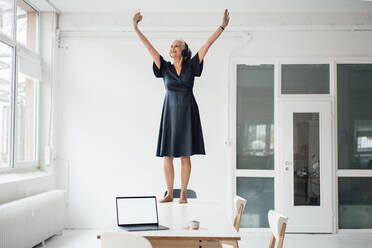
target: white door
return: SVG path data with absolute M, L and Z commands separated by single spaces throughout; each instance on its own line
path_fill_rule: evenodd
M 280 121 L 279 126 L 280 131 L 279 142 L 279 164 L 282 186 L 282 200 L 283 213 L 289 217 L 287 232 L 331 233 L 333 231 L 332 190 L 333 172 L 332 159 L 332 120 L 331 103 L 328 101 L 306 101 L 282 100 L 279 104 L 279 117 Z

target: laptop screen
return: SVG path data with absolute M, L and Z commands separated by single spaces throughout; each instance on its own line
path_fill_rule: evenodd
M 117 219 L 118 225 L 126 225 L 147 224 L 157 224 L 158 222 L 156 197 L 117 197 L 116 199 L 117 215 Z

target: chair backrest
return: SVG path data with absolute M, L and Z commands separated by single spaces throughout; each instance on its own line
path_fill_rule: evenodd
M 124 232 L 103 232 L 101 238 L 101 248 L 120 248 L 124 247 L 137 248 L 152 248 L 151 244 L 146 238 Z
M 240 225 L 241 220 L 243 213 L 247 200 L 241 197 L 236 195 L 234 198 L 235 213 L 236 215 L 234 221 L 234 226 L 237 231 L 239 231 Z
M 187 198 L 193 199 L 197 198 L 196 192 L 195 191 L 191 189 L 187 189 L 186 195 L 187 193 Z M 174 189 L 173 192 L 173 197 L 176 198 L 180 198 L 181 189 Z M 164 198 L 167 195 L 168 191 L 166 190 L 164 194 Z
M 274 248 L 275 246 L 275 240 L 278 240 L 278 243 L 277 248 L 282 248 L 283 244 L 286 226 L 288 219 L 286 216 L 282 215 L 276 211 L 270 210 L 268 213 L 268 220 L 270 228 L 272 233 L 272 237 L 270 243 L 270 248 Z

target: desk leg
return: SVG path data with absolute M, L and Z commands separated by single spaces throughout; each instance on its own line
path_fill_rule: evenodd
M 217 240 L 196 240 L 172 239 L 174 240 L 168 239 L 155 239 L 148 238 L 153 248 L 222 248 L 221 242 Z

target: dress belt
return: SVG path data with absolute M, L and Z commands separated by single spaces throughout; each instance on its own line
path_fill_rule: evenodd
M 174 93 L 172 92 L 181 93 L 191 93 L 193 92 L 192 89 L 166 89 L 166 92 L 169 92 L 167 91 Z

